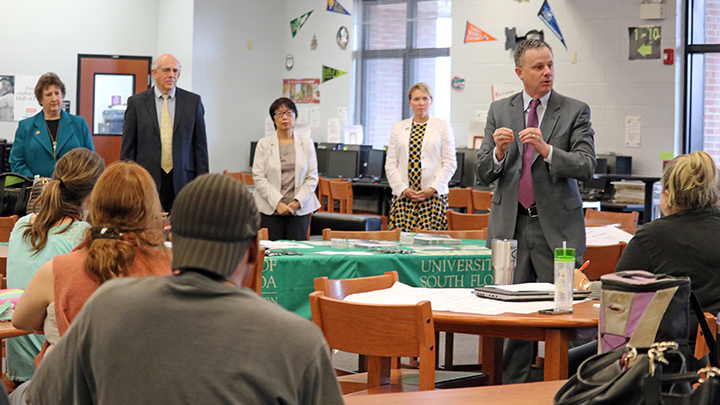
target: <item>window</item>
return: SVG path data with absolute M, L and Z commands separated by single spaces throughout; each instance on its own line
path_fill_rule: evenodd
M 431 115 L 448 120 L 450 116 L 450 52 L 452 27 L 451 16 L 451 1 L 423 0 L 355 0 L 355 32 L 358 38 L 354 64 L 356 68 L 356 91 L 355 112 L 356 116 L 365 129 L 365 144 L 372 144 L 374 148 L 382 148 L 388 144 L 393 123 L 412 116 L 412 112 L 408 104 L 407 93 L 410 87 L 418 82 L 426 82 L 433 91 L 434 100 Z
M 712 156 L 717 164 L 720 164 L 720 20 L 718 16 L 720 12 L 720 0 L 688 0 L 687 5 L 687 29 L 685 97 L 685 112 L 684 121 L 685 135 L 683 141 L 683 149 L 685 153 L 700 150 L 704 150 Z

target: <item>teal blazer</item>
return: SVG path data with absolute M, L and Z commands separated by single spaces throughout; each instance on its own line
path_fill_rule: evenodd
M 74 148 L 83 147 L 95 151 L 90 132 L 84 117 L 72 115 L 62 111 L 60 119 L 56 152 L 56 156 L 53 155 L 52 145 L 43 113 L 42 110 L 34 116 L 20 121 L 14 140 L 9 159 L 12 172 L 32 178 L 36 175 L 50 178 L 54 171 L 55 164 L 61 157 Z

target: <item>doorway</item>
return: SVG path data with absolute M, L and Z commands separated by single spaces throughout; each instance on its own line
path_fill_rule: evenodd
M 128 97 L 145 90 L 150 86 L 151 57 L 131 56 L 78 54 L 77 114 L 85 118 L 88 124 L 96 152 L 105 160 L 106 166 L 120 159 L 120 153 L 123 121 Z

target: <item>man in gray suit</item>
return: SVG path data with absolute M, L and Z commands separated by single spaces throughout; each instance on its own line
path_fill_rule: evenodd
M 577 181 L 591 178 L 595 168 L 594 133 L 590 121 L 590 110 L 587 104 L 561 95 L 553 91 L 554 69 L 552 50 L 548 44 L 539 40 L 525 40 L 518 44 L 514 54 L 516 75 L 523 81 L 524 91 L 491 104 L 486 125 L 484 139 L 478 154 L 476 169 L 479 181 L 486 186 L 497 179 L 497 186 L 493 197 L 487 237 L 488 246 L 493 239 L 518 239 L 518 247 L 514 283 L 533 282 L 553 282 L 553 264 L 554 248 L 562 247 L 564 240 L 569 248 L 574 248 L 579 262 L 586 249 L 583 211 Z M 528 375 L 532 352 L 529 342 L 507 340 L 505 347 L 505 370 L 503 378 L 506 383 L 524 382 Z
M 155 83 L 153 87 L 129 98 L 124 122 L 121 149 L 121 158 L 134 161 L 146 168 L 155 181 L 164 211 L 170 212 L 175 197 L 185 185 L 201 174 L 209 173 L 208 157 L 203 105 L 199 95 L 175 87 L 181 72 L 181 64 L 171 55 L 164 53 L 153 62 L 152 73 Z

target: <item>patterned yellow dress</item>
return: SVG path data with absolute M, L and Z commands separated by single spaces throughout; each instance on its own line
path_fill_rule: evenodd
M 447 218 L 446 213 L 448 206 L 447 195 L 439 195 L 435 194 L 423 202 L 414 202 L 404 197 L 393 196 L 388 229 L 400 228 L 403 232 L 410 232 L 414 228 L 419 228 L 431 230 L 447 230 Z M 421 190 L 421 179 L 422 173 L 421 158 L 422 145 L 427 123 L 419 124 L 413 122 L 409 143 L 408 170 L 409 187 L 416 191 Z

